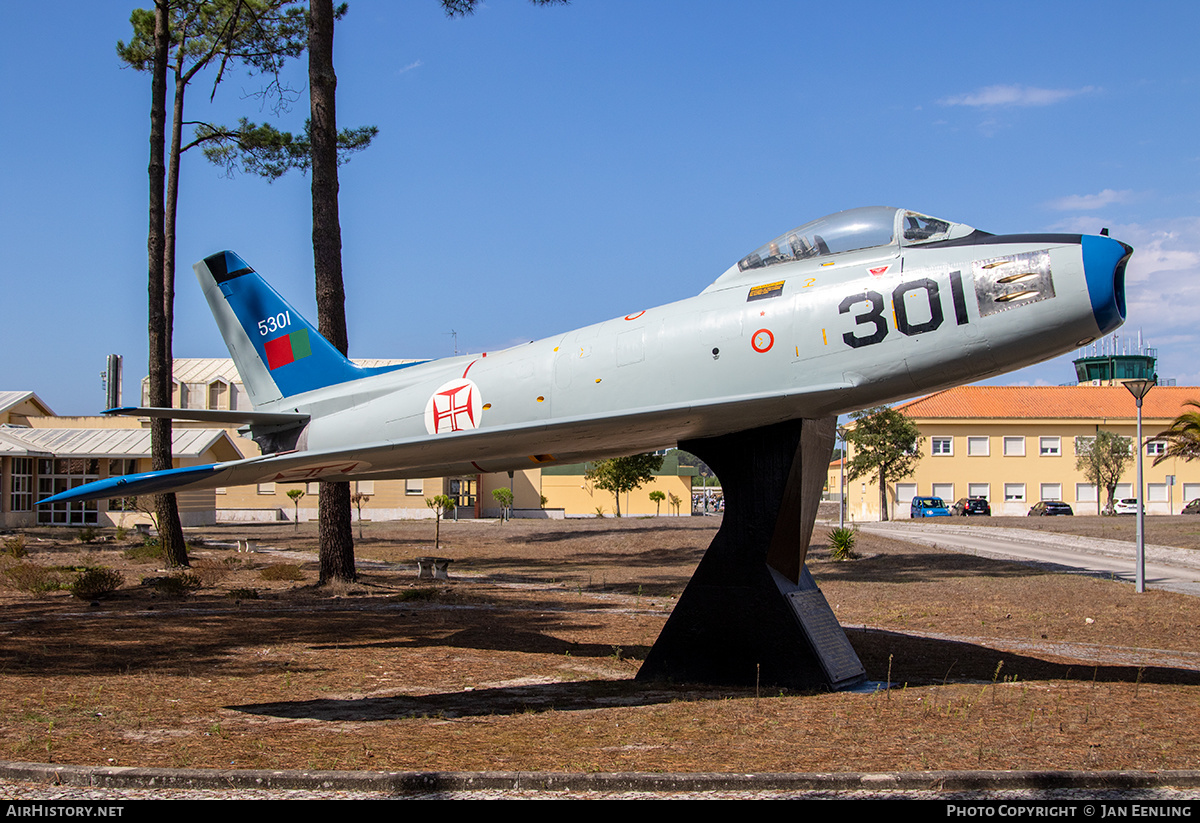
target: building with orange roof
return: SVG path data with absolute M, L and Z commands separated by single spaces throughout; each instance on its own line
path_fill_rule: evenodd
M 1133 397 L 1123 385 L 1084 385 L 1070 386 L 961 386 L 906 402 L 897 407 L 916 422 L 922 434 L 921 459 L 913 475 L 890 482 L 888 493 L 892 518 L 909 517 L 909 503 L 914 496 L 939 496 L 948 504 L 970 495 L 988 498 L 994 515 L 1025 515 L 1038 500 L 1058 500 L 1070 504 L 1077 514 L 1096 514 L 1106 501 L 1102 490 L 1075 468 L 1078 445 L 1103 429 L 1132 439 L 1136 437 L 1136 405 Z M 1143 400 L 1145 498 L 1147 514 L 1178 514 L 1187 502 L 1200 497 L 1200 461 L 1190 463 L 1174 457 L 1154 466 L 1153 459 L 1164 452 L 1165 444 L 1152 436 L 1168 427 L 1190 399 L 1200 401 L 1200 387 L 1155 386 Z M 856 520 L 878 520 L 878 487 L 865 478 L 847 482 L 846 495 L 849 516 Z M 1117 499 L 1135 497 L 1136 468 L 1132 460 L 1116 491 Z M 837 491 L 831 470 L 831 492 Z

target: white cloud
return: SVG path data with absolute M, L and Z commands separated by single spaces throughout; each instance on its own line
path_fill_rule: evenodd
M 401 68 L 396 71 L 396 75 L 399 75 L 420 67 L 423 65 L 423 61 L 418 59 Z
M 993 85 L 965 94 L 948 97 L 938 101 L 941 105 L 981 107 L 1020 106 L 1043 106 L 1057 103 L 1076 95 L 1090 93 L 1096 90 L 1095 87 L 1089 86 L 1078 89 L 1048 89 L 1016 85 Z
M 1071 195 L 1048 202 L 1047 207 L 1058 210 L 1089 210 L 1102 208 L 1111 204 L 1123 202 L 1131 196 L 1132 192 L 1128 190 L 1121 190 L 1105 189 L 1096 194 L 1078 195 Z

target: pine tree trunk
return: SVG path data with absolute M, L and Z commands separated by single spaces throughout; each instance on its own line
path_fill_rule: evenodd
M 336 79 L 333 63 L 334 10 L 332 0 L 315 0 L 310 4 L 309 25 L 309 70 L 311 117 L 313 241 L 319 332 L 340 352 L 348 354 L 348 337 L 345 318 L 338 197 L 337 136 L 335 103 Z M 351 495 L 349 483 L 322 483 L 319 504 L 319 544 L 320 584 L 333 580 L 352 581 L 356 578 L 354 562 L 351 516 Z
M 151 406 L 171 406 L 170 318 L 166 313 L 166 203 L 165 196 L 166 174 L 165 151 L 166 81 L 170 42 L 169 13 L 166 0 L 157 0 L 155 7 L 155 53 L 152 83 L 152 93 L 149 177 L 148 280 L 149 400 Z M 167 552 L 166 561 L 169 566 L 187 566 L 188 561 L 174 495 L 156 495 L 155 506 L 162 543 Z M 151 419 L 152 469 L 159 470 L 172 468 L 171 423 L 169 419 Z

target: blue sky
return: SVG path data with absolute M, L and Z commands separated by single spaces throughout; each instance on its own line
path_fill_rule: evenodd
M 492 350 L 696 294 L 742 255 L 792 227 L 839 209 L 875 204 L 907 207 L 995 232 L 1101 230 L 1137 248 L 1129 270 L 1129 316 L 1121 338 L 1144 336 L 1160 353 L 1159 375 L 1200 385 L 1200 138 L 1200 64 L 1193 58 L 1200 4 L 1085 2 L 979 4 L 807 3 L 778 0 L 577 0 L 567 7 L 540 8 L 517 0 L 490 0 L 471 18 L 447 20 L 434 0 L 353 0 L 335 39 L 340 126 L 378 125 L 376 144 L 341 169 L 341 212 L 352 357 L 436 357 L 460 351 Z M 0 2 L 0 28 L 10 33 L 0 57 L 0 222 L 7 268 L 2 292 L 6 355 L 0 389 L 33 389 L 59 414 L 94 414 L 103 404 L 99 376 L 109 351 L 126 356 L 126 402 L 134 402 L 146 365 L 146 256 L 149 77 L 120 67 L 114 44 L 129 37 L 131 2 L 67 0 L 68 13 L 52 16 L 34 3 Z M 235 249 L 307 315 L 315 318 L 308 179 L 297 175 L 271 184 L 245 175 L 227 179 L 196 151 L 185 156 L 181 187 L 175 356 L 227 355 L 191 271 L 191 263 L 221 248 Z M 228 77 L 209 104 L 211 76 L 199 78 L 189 92 L 188 118 L 231 123 L 243 115 L 295 130 L 303 121 L 307 97 L 278 119 L 251 97 L 261 81 L 241 73 Z M 1072 377 L 1068 357 L 989 382 L 1062 384 Z M 296 86 L 307 79 L 303 59 L 290 67 Z

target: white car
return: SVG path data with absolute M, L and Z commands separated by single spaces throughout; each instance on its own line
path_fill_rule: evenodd
M 1116 500 L 1114 504 L 1114 513 L 1118 515 L 1129 514 L 1134 516 L 1137 512 L 1137 498 L 1125 498 Z

